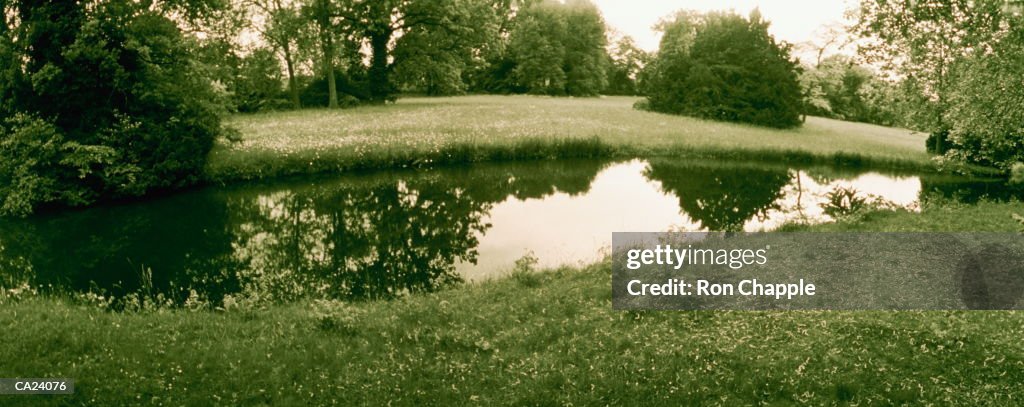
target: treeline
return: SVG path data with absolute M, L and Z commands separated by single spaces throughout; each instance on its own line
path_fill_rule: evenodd
M 588 0 L 292 0 L 236 0 L 223 3 L 225 18 L 207 28 L 206 38 L 200 45 L 199 60 L 217 71 L 217 80 L 228 97 L 230 110 L 251 111 L 318 106 L 342 107 L 363 104 L 378 104 L 394 100 L 399 94 L 454 95 L 469 93 L 526 93 L 551 95 L 592 96 L 602 93 L 636 94 L 635 76 L 646 56 L 627 36 L 609 46 L 606 26 L 599 10 Z
M 928 150 L 946 160 L 994 167 L 1005 170 L 1024 160 L 1024 65 L 1024 2 L 1017 0 L 921 0 L 913 2 L 892 2 L 863 0 L 853 12 L 857 19 L 850 33 L 857 39 L 859 60 L 881 67 L 881 71 L 866 69 L 845 56 L 829 58 L 804 73 L 809 113 L 849 120 L 906 127 L 932 134 L 927 141 Z
M 120 199 L 196 184 L 216 138 L 233 139 L 234 132 L 220 124 L 224 113 L 318 106 L 338 106 L 384 103 L 405 92 L 439 95 L 481 92 L 592 96 L 607 90 L 623 94 L 636 93 L 635 75 L 646 55 L 625 38 L 609 47 L 604 21 L 598 9 L 588 0 L 97 0 L 70 1 L 0 0 L 0 214 L 26 214 L 46 206 L 81 206 L 103 199 Z
M 639 85 L 646 98 L 637 107 L 663 112 L 776 127 L 797 127 L 803 114 L 915 129 L 932 134 L 927 143 L 928 150 L 950 161 L 1007 169 L 1024 167 L 1024 143 L 1024 25 L 1024 0 L 923 0 L 908 2 L 864 0 L 852 11 L 857 20 L 849 30 L 857 47 L 857 58 L 842 56 L 820 57 L 812 64 L 799 65 L 792 57 L 790 44 L 776 42 L 767 31 L 768 25 L 756 10 L 747 18 L 731 13 L 680 12 L 659 24 L 664 35 L 658 52 L 639 74 Z
M 218 136 L 231 139 L 234 133 L 221 125 L 222 114 L 313 106 L 337 107 L 387 103 L 401 94 L 524 93 L 561 96 L 646 95 L 637 107 L 663 112 L 782 128 L 798 126 L 806 114 L 906 127 L 933 133 L 928 149 L 954 161 L 1008 168 L 1024 159 L 1024 85 L 1020 68 L 1024 62 L 1024 33 L 1019 0 L 922 0 L 911 2 L 861 1 L 853 34 L 861 40 L 860 61 L 885 68 L 879 73 L 839 56 L 801 66 L 792 56 L 791 45 L 774 40 L 760 14 L 681 12 L 661 23 L 663 36 L 658 53 L 649 56 L 626 37 L 611 38 L 598 8 L 588 0 L 0 0 L 0 214 L 26 214 L 43 205 L 79 206 L 101 199 L 119 199 L 193 184 L 199 179 L 206 157 Z

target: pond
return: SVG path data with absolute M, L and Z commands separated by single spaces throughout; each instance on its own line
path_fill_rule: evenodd
M 586 161 L 550 161 L 478 165 L 454 168 L 381 172 L 287 180 L 270 184 L 206 188 L 146 201 L 0 221 L 0 288 L 88 296 L 118 307 L 126 299 L 174 304 L 222 304 L 228 301 L 284 302 L 304 298 L 362 299 L 391 297 L 436 289 L 464 281 L 476 281 L 507 274 L 516 260 L 530 253 L 541 267 L 586 263 L 600 259 L 609 247 L 612 231 L 768 231 L 788 221 L 826 222 L 853 202 L 863 201 L 916 210 L 923 193 L 934 193 L 969 201 L 984 196 L 1001 199 L 1006 190 L 999 181 L 819 168 L 797 168 L 731 163 L 653 159 L 618 162 Z

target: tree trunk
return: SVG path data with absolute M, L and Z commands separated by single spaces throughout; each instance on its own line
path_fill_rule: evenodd
M 338 101 L 334 71 L 334 66 L 333 62 L 335 53 L 333 41 L 330 30 L 330 24 L 326 0 L 319 0 L 320 9 L 318 18 L 321 32 L 321 41 L 323 57 L 323 64 L 328 81 L 329 99 L 329 108 L 338 108 Z
M 380 33 L 376 33 L 370 36 L 371 48 L 371 65 L 369 70 L 370 92 L 371 102 L 377 104 L 382 104 L 386 102 L 391 95 L 391 89 L 389 81 L 388 51 L 387 48 L 391 36 L 391 32 L 384 32 Z
M 299 96 L 299 91 L 297 87 L 297 82 L 294 71 L 294 63 L 290 48 L 290 46 L 286 45 L 283 50 L 284 52 L 287 70 L 289 91 L 292 103 L 294 108 L 297 109 L 301 108 L 301 102 Z
M 338 108 L 338 98 L 336 86 L 336 82 L 333 61 L 333 47 L 328 45 L 325 49 L 325 58 L 324 56 L 326 73 L 328 81 L 329 99 L 329 108 Z

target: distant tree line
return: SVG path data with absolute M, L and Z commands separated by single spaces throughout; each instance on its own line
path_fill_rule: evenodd
M 659 50 L 637 76 L 641 92 L 648 97 L 637 106 L 649 110 L 776 127 L 799 126 L 798 116 L 811 115 L 908 128 L 930 133 L 926 148 L 950 161 L 1003 168 L 1024 168 L 1024 142 L 1024 24 L 1024 0 L 932 0 L 902 1 L 862 0 L 853 11 L 856 21 L 848 30 L 858 48 L 857 56 L 825 55 L 825 47 L 819 47 L 814 64 L 797 64 L 790 54 L 790 44 L 778 43 L 767 33 L 768 25 L 755 10 L 747 19 L 732 13 L 681 12 L 659 23 L 663 35 Z M 836 38 L 830 38 L 825 45 L 836 43 Z
M 203 29 L 207 39 L 201 42 L 201 61 L 218 73 L 217 81 L 226 96 L 228 110 L 253 111 L 318 106 L 339 107 L 390 102 L 402 93 L 436 96 L 470 93 L 523 93 L 572 96 L 594 96 L 601 93 L 636 95 L 636 75 L 648 56 L 626 36 L 609 45 L 606 26 L 599 10 L 590 0 L 223 0 L 223 6 L 232 16 Z
M 1024 159 L 1024 85 L 1020 68 L 1024 59 L 1024 33 L 1019 0 L 932 0 L 902 1 L 862 0 L 851 33 L 861 41 L 858 59 L 819 56 L 813 65 L 797 63 L 789 44 L 773 39 L 761 14 L 680 12 L 659 24 L 663 35 L 658 53 L 646 54 L 629 37 L 611 36 L 597 7 L 590 0 L 0 0 L 0 214 L 26 214 L 41 206 L 74 206 L 180 187 L 198 182 L 207 154 L 218 137 L 232 138 L 233 132 L 221 125 L 222 114 L 315 106 L 339 107 L 388 103 L 403 94 L 526 93 L 559 96 L 646 95 L 637 107 L 662 112 L 781 128 L 798 126 L 807 114 L 911 128 L 932 133 L 927 148 L 951 160 L 1007 168 Z

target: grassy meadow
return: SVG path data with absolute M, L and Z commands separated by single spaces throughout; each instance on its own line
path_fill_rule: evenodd
M 554 405 L 684 404 L 691 405 L 1014 405 L 1024 398 L 1024 319 L 1019 312 L 629 312 L 612 310 L 608 261 L 587 266 L 552 270 L 510 269 L 508 277 L 430 294 L 408 296 L 394 301 L 359 302 L 307 301 L 285 305 L 200 311 L 178 309 L 117 313 L 63 298 L 0 295 L 0 377 L 75 377 L 75 396 L 5 396 L 0 403 L 55 405 Z M 565 99 L 530 97 L 472 96 L 455 98 L 402 99 L 396 105 L 337 111 L 311 110 L 232 117 L 245 141 L 217 145 L 206 170 L 209 181 L 222 182 L 351 169 L 477 161 L 602 155 L 731 158 L 931 168 L 922 133 L 811 117 L 800 130 L 772 130 L 632 110 L 633 98 Z M 920 212 L 874 210 L 850 216 L 835 224 L 786 227 L 793 230 L 964 231 L 1021 231 L 1014 214 L 1024 214 L 1024 203 L 924 202 Z
M 470 96 L 466 97 L 399 99 L 398 104 L 333 111 L 321 109 L 234 116 L 228 123 L 241 132 L 241 143 L 222 142 L 212 151 L 205 175 L 211 183 L 289 175 L 362 169 L 453 164 L 482 161 L 553 158 L 659 156 L 746 159 L 772 161 L 930 169 L 933 165 L 924 149 L 925 135 L 901 129 L 812 117 L 799 129 L 777 130 L 633 110 L 634 97 L 614 97 L 582 99 L 523 96 Z
M 522 269 L 510 272 L 509 277 L 439 293 L 413 296 L 390 302 L 306 302 L 277 307 L 206 312 L 171 310 L 137 313 L 113 313 L 60 300 L 31 298 L 5 303 L 0 323 L 9 328 L 0 332 L 0 377 L 33 371 L 44 377 L 77 377 L 75 401 L 59 396 L 29 396 L 17 400 L 46 404 L 264 405 L 271 404 L 343 405 L 546 405 L 550 404 L 865 405 L 1013 405 L 1024 396 L 1024 352 L 1022 315 L 1018 312 L 628 312 L 611 309 L 609 262 L 533 273 Z M 872 227 L 883 230 L 1017 230 L 1013 223 L 979 225 L 970 219 L 984 212 L 1002 217 L 1004 209 L 984 205 L 974 208 L 925 208 L 921 214 L 905 213 L 871 218 Z M 837 226 L 819 225 L 809 230 L 834 230 Z

